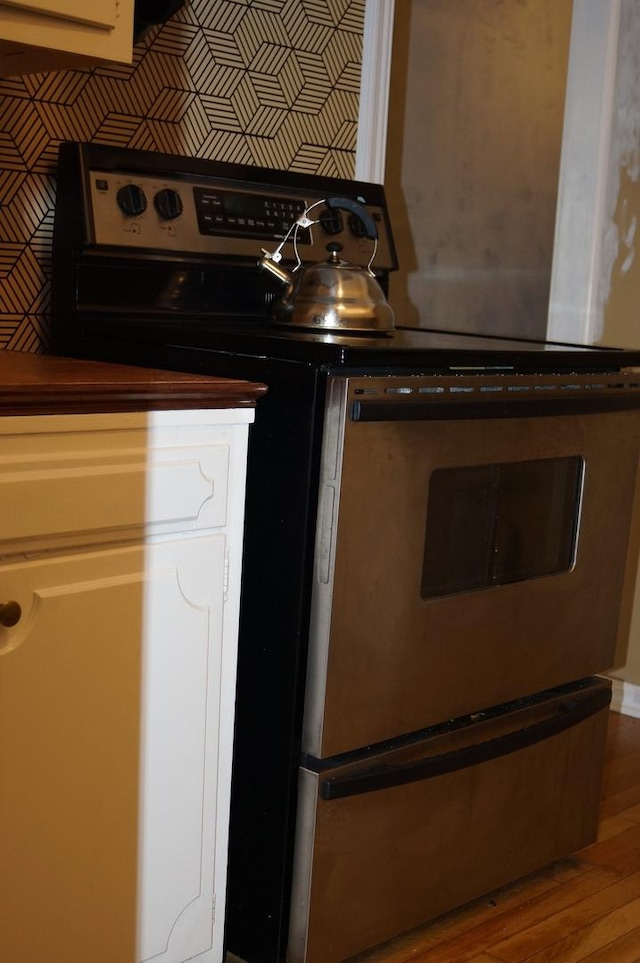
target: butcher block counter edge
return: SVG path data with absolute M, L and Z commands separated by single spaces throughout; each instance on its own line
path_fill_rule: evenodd
M 85 413 L 161 410 L 253 407 L 260 396 L 266 392 L 266 385 L 237 379 L 160 370 L 41 354 L 4 350 L 0 350 L 0 413 L 4 415 Z

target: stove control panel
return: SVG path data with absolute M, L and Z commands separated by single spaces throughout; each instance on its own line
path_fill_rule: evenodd
M 236 182 L 207 182 L 174 176 L 167 177 L 118 171 L 92 170 L 89 175 L 87 234 L 91 244 L 150 250 L 176 254 L 259 258 L 262 247 L 273 247 L 283 240 L 299 216 L 322 197 L 295 190 L 277 190 Z M 309 228 L 296 230 L 296 240 L 302 261 L 318 262 L 327 259 L 327 243 L 341 244 L 341 257 L 355 264 L 367 265 L 372 253 L 372 242 L 364 236 L 359 219 L 339 210 L 331 210 L 319 204 L 310 215 L 315 223 Z M 388 270 L 394 267 L 385 211 L 360 196 L 353 196 L 372 216 L 378 230 L 378 247 L 373 267 Z M 284 258 L 294 260 L 293 244 L 286 244 L 282 252 Z
M 202 188 L 194 187 L 194 196 L 200 234 L 211 236 L 251 237 L 267 241 L 284 238 L 291 225 L 305 211 L 305 204 L 303 200 L 279 196 L 258 195 L 235 190 Z

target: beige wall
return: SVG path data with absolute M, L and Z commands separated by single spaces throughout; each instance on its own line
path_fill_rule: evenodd
M 636 348 L 640 348 L 640 262 L 636 254 L 636 237 L 640 208 L 640 184 L 637 173 L 632 170 L 629 159 L 618 159 L 618 190 L 613 221 L 618 239 L 616 256 L 611 270 L 607 299 L 604 309 L 604 325 L 602 342 Z M 640 73 L 638 79 L 638 93 L 640 97 Z
M 423 326 L 544 337 L 546 328 L 572 0 L 414 0 L 397 3 L 392 67 L 386 184 L 402 267 L 392 281 L 391 298 L 399 319 Z
M 598 294 L 602 316 L 602 343 L 640 348 L 640 253 L 638 249 L 638 223 L 640 216 L 640 5 L 637 0 L 622 0 L 621 15 L 607 175 L 607 185 L 601 243 L 601 267 Z M 640 685 L 640 578 L 634 579 L 632 570 L 621 628 L 617 669 L 612 675 L 635 685 Z M 634 535 L 635 543 L 632 556 L 635 565 L 635 554 L 640 537 L 637 531 L 639 520 Z M 640 517 L 640 497 L 635 508 Z

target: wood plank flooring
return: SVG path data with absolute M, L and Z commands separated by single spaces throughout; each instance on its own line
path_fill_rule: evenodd
M 525 963 L 640 963 L 640 719 L 610 713 L 604 792 L 598 841 L 576 855 L 469 904 L 374 950 L 353 958 L 351 963 Z

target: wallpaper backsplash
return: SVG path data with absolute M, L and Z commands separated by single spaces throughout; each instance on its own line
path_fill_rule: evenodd
M 48 316 L 57 147 L 61 140 L 89 141 L 269 167 L 351 177 L 354 172 L 365 0 L 188 0 L 187 6 L 135 47 L 133 65 L 71 70 L 0 79 L 0 348 L 37 352 L 48 348 Z

